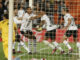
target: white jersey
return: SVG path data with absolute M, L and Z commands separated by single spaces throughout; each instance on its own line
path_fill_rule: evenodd
M 18 13 L 18 17 L 24 17 L 22 16 L 26 13 L 25 12 L 24 10 L 19 10 Z
M 22 22 L 22 20 L 18 20 L 18 16 L 15 16 L 13 19 L 15 24 L 21 24 Z
M 68 30 L 77 30 L 78 29 L 76 25 L 73 17 L 68 13 L 64 16 L 64 26 L 67 26 L 69 18 L 72 20 L 70 26 L 69 25 Z
M 31 30 L 32 30 L 32 20 L 30 20 L 30 18 L 35 16 L 35 14 L 33 13 L 30 14 L 26 13 L 25 14 L 23 18 L 20 30 L 22 31 Z
M 57 28 L 57 26 L 56 25 L 52 25 L 50 22 L 50 19 L 49 18 L 46 14 L 41 17 L 41 21 L 45 20 L 46 23 L 43 25 L 46 29 L 48 31 L 50 31 Z

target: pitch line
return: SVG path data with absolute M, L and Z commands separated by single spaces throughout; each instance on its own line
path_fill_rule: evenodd
M 43 48 L 37 51 L 38 52 L 39 52 L 43 50 L 50 49 L 48 48 Z M 16 57 L 21 57 L 26 55 L 28 53 L 25 53 L 23 54 Z M 79 53 L 68 53 L 70 54 L 75 55 L 79 55 Z M 56 52 L 55 54 L 60 54 Z M 66 55 L 67 53 L 63 53 Z

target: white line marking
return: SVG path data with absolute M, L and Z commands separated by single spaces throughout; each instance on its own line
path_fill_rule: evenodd
M 37 51 L 39 52 L 43 50 L 50 49 L 48 48 L 43 48 L 39 50 Z M 21 57 L 26 55 L 28 53 L 25 53 L 23 54 L 16 57 Z M 75 55 L 79 55 L 79 53 L 68 53 L 70 54 Z M 55 54 L 60 54 L 56 52 Z M 66 55 L 67 53 L 63 53 Z
M 16 57 L 21 57 L 26 55 L 28 53 L 25 53 L 23 54 Z
M 37 51 L 41 51 L 46 49 L 50 49 L 48 48 L 43 48 Z

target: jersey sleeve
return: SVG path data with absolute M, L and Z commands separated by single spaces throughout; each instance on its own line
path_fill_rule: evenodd
M 14 19 L 13 19 L 15 24 L 21 24 L 23 22 L 20 20 L 18 20 L 15 16 Z

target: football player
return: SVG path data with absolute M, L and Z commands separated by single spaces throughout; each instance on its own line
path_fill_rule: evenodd
M 71 13 L 70 15 L 68 8 L 62 8 L 62 13 L 64 16 L 64 28 L 62 29 L 66 30 L 66 33 L 64 35 L 62 40 L 64 44 L 68 47 L 69 51 L 70 54 L 73 50 L 69 44 L 67 40 L 68 40 L 69 37 L 73 36 L 74 41 L 76 42 L 77 42 L 77 46 L 78 47 L 80 47 L 80 43 L 76 41 L 78 40 L 77 39 L 78 34 L 77 36 L 78 29 L 75 23 L 75 21 L 73 17 L 72 15 L 71 17 Z

